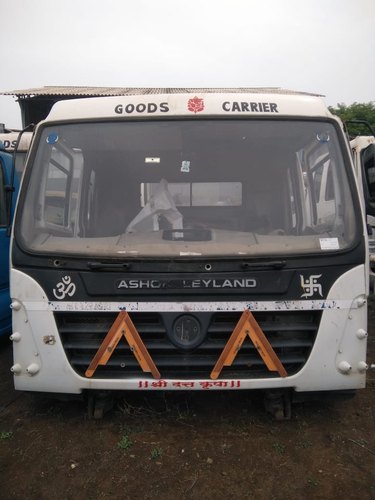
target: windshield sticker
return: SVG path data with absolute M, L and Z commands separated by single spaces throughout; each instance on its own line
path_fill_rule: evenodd
M 339 250 L 339 245 L 338 238 L 321 238 L 319 239 L 320 243 L 320 246 L 321 250 Z
M 190 172 L 190 161 L 182 161 L 181 168 L 181 172 L 188 173 Z
M 57 143 L 59 138 L 57 133 L 50 133 L 47 137 L 46 142 L 49 144 L 53 144 Z

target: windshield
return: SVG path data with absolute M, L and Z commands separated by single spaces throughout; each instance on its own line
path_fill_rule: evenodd
M 331 123 L 305 120 L 216 120 L 133 121 L 56 125 L 43 129 L 30 175 L 22 187 L 27 192 L 22 199 L 19 216 L 21 242 L 25 248 L 35 252 L 75 255 L 145 257 L 224 256 L 268 256 L 326 252 L 343 249 L 353 244 L 355 233 L 355 218 L 351 195 L 335 130 Z

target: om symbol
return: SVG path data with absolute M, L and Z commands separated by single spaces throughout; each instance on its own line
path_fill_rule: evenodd
M 59 300 L 60 300 L 64 299 L 67 295 L 70 297 L 74 294 L 76 290 L 76 286 L 75 284 L 71 282 L 71 280 L 70 276 L 66 276 L 62 278 L 61 282 L 59 282 L 53 290 L 53 293 L 55 297 Z

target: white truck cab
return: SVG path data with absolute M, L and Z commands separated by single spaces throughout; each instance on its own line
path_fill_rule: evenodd
M 37 125 L 21 188 L 12 243 L 11 291 L 13 312 L 14 378 L 16 390 L 92 395 L 97 391 L 158 390 L 259 390 L 287 395 L 325 391 L 351 391 L 365 386 L 367 321 L 366 300 L 368 288 L 367 232 L 351 154 L 340 120 L 330 113 L 320 96 L 280 90 L 216 89 L 141 89 L 128 96 L 71 100 L 55 104 L 46 120 Z

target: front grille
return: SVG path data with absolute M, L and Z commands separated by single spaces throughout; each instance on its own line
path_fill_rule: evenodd
M 187 379 L 209 378 L 210 374 L 236 325 L 242 312 L 232 312 L 202 313 L 194 314 L 206 332 L 205 339 L 194 351 L 188 352 L 176 347 L 169 339 L 168 333 L 174 320 L 181 314 L 167 313 L 137 313 L 131 313 L 131 318 L 147 349 L 159 371 L 162 378 Z M 280 312 L 256 312 L 254 316 L 289 375 L 295 374 L 304 366 L 312 349 L 317 333 L 321 315 L 320 311 L 285 311 Z M 116 313 L 56 312 L 55 316 L 62 343 L 71 366 L 79 374 L 84 376 L 86 370 L 116 318 Z M 231 366 L 223 368 L 220 378 L 234 378 L 238 379 L 272 377 L 279 377 L 278 373 L 269 371 L 250 339 L 246 338 Z M 106 365 L 97 367 L 93 378 L 119 378 L 124 379 L 145 376 L 124 337 L 113 352 Z

